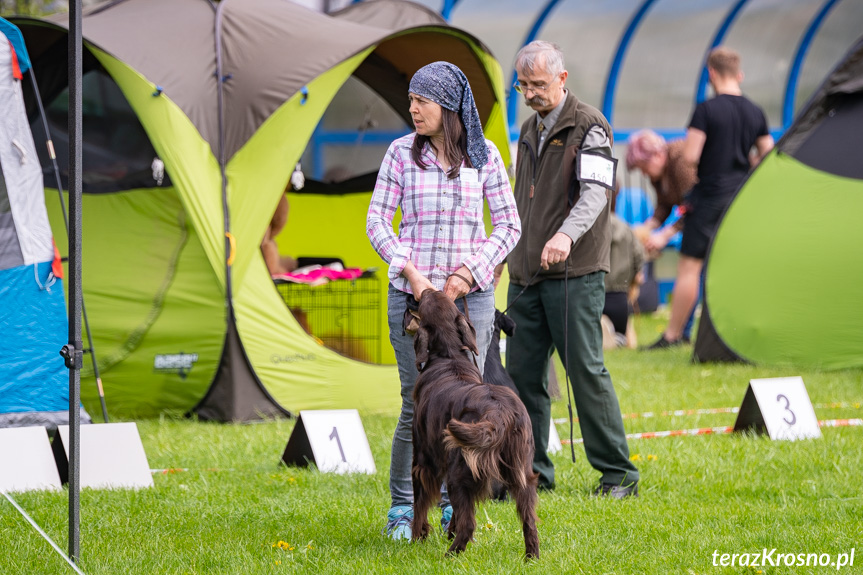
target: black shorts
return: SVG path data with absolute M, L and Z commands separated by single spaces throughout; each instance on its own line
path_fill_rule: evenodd
M 604 308 L 602 313 L 610 318 L 616 332 L 621 334 L 625 334 L 629 315 L 631 314 L 631 309 L 628 300 L 628 294 L 625 292 L 606 292 Z
M 726 194 L 696 197 L 687 199 L 687 209 L 684 219 L 684 224 L 680 250 L 681 254 L 698 259 L 705 259 L 709 245 L 716 232 L 720 219 L 735 196 L 734 192 Z

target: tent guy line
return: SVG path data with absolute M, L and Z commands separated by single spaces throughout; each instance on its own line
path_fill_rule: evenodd
M 3 494 L 6 498 L 21 514 L 33 527 L 52 547 L 72 568 L 77 573 L 80 575 L 85 575 L 69 558 L 59 547 L 29 515 L 9 494 L 4 491 Z

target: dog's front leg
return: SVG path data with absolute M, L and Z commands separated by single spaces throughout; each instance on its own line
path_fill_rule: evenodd
M 434 502 L 435 497 L 433 488 L 429 487 L 435 483 L 435 474 L 431 468 L 424 463 L 424 457 L 415 444 L 412 471 L 412 480 L 414 496 L 414 516 L 412 524 L 412 540 L 423 540 L 431 533 L 427 515 L 430 508 Z

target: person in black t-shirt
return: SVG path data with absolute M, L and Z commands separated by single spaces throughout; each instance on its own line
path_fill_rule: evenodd
M 762 110 L 743 95 L 740 87 L 743 77 L 740 67 L 740 57 L 734 50 L 719 46 L 709 53 L 707 63 L 710 83 L 717 96 L 695 107 L 688 129 L 683 152 L 684 160 L 697 165 L 698 182 L 685 200 L 684 224 L 677 278 L 673 290 L 669 323 L 661 337 L 647 349 L 660 349 L 681 344 L 683 327 L 697 300 L 700 275 L 708 247 L 721 217 L 749 172 L 773 147 L 773 138 L 769 133 L 765 116 Z

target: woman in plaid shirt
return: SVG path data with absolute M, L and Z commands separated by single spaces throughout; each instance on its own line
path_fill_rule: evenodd
M 402 408 L 393 439 L 390 475 L 391 504 L 385 533 L 394 539 L 410 539 L 413 514 L 413 494 L 411 478 L 412 454 L 413 387 L 418 375 L 412 336 L 405 332 L 403 322 L 409 296 L 419 299 L 425 289 L 443 290 L 464 313 L 466 300 L 469 318 L 477 331 L 478 365 L 481 371 L 491 338 L 494 318 L 494 267 L 503 261 L 521 236 L 520 221 L 505 166 L 495 145 L 485 139 L 468 80 L 458 67 L 446 62 L 435 62 L 420 69 L 412 78 L 409 89 L 410 111 L 416 131 L 391 143 L 380 169 L 367 216 L 367 233 L 375 250 L 389 266 L 388 321 L 401 381 Z M 453 511 L 444 492 L 442 524 L 445 530 Z M 483 213 L 484 200 L 488 202 L 493 230 L 487 237 Z M 393 229 L 394 214 L 399 207 L 402 213 L 397 235 Z

